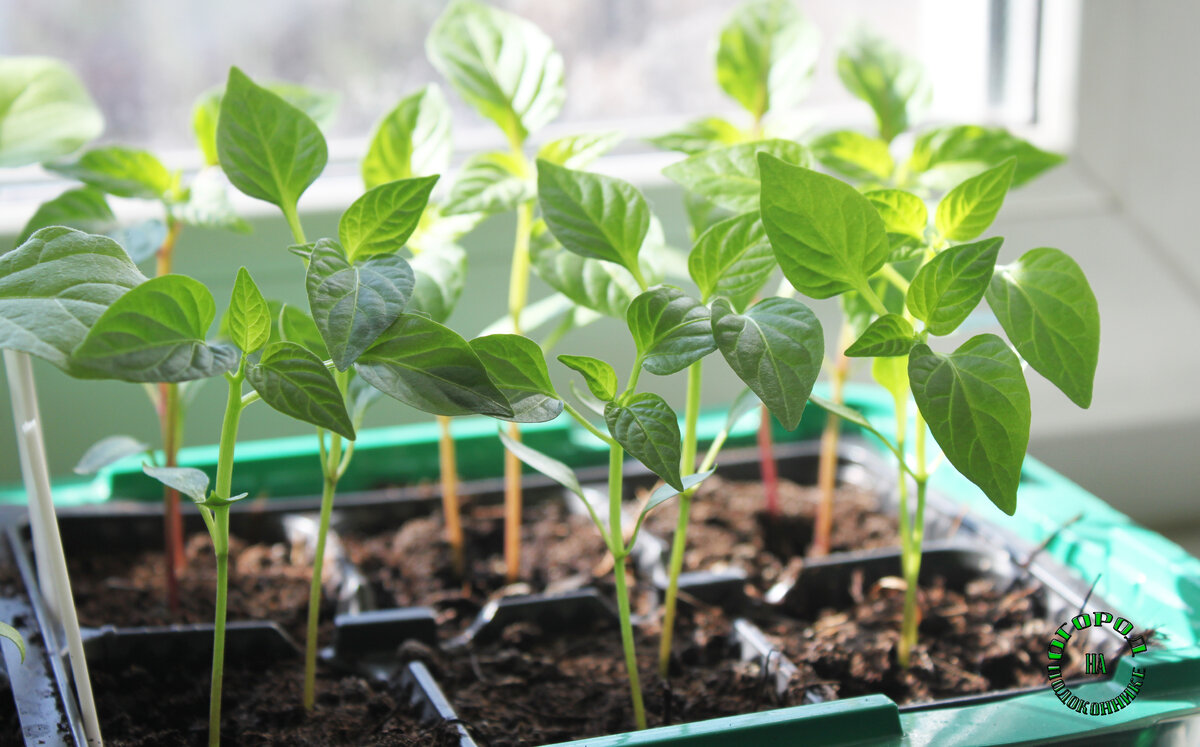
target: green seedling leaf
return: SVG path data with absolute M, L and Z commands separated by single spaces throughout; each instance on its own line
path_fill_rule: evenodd
M 607 316 L 623 319 L 630 303 L 642 290 L 632 274 L 619 264 L 588 258 L 563 249 L 547 231 L 542 239 L 535 238 L 531 243 L 531 257 L 533 269 L 542 280 L 575 304 Z M 649 282 L 656 280 L 643 263 L 643 277 Z
M 267 344 L 270 338 L 272 322 L 268 304 L 245 267 L 240 267 L 236 278 L 224 325 L 232 341 L 246 354 L 257 352 Z
M 759 207 L 760 189 L 759 153 L 766 153 L 784 162 L 799 166 L 811 166 L 811 155 L 805 147 L 796 142 L 776 139 L 758 141 L 723 147 L 700 153 L 666 167 L 662 173 L 689 191 L 701 196 L 719 206 L 737 213 L 756 211 Z
M 762 221 L 784 275 L 797 290 L 813 298 L 827 298 L 849 290 L 863 289 L 870 276 L 880 269 L 888 256 L 890 247 L 882 220 L 870 201 L 845 182 L 805 168 L 788 164 L 768 154 L 759 156 L 762 169 Z
M 611 401 L 605 405 L 605 420 L 611 436 L 631 455 L 670 485 L 680 491 L 684 490 L 680 474 L 681 439 L 677 416 L 663 398 L 653 393 L 639 393 L 624 399 L 620 404 Z
M 659 286 L 637 296 L 630 304 L 626 316 L 626 320 L 646 370 L 657 375 L 668 375 L 682 370 L 716 349 L 711 328 L 711 314 L 706 306 L 677 288 L 669 286 Z
M 514 412 L 514 417 L 504 419 L 525 423 L 550 421 L 561 413 L 564 405 L 551 382 L 542 350 L 536 343 L 525 337 L 514 334 L 492 334 L 471 340 L 469 344 L 484 365 L 493 382 L 507 398 Z
M 712 308 L 713 335 L 719 349 L 734 372 L 757 396 L 788 431 L 796 429 L 823 361 L 824 339 L 819 321 L 810 309 L 798 300 L 773 297 L 760 301 L 745 314 L 737 314 L 724 299 L 716 299 Z
M 435 249 L 427 249 L 408 260 L 414 274 L 415 282 L 409 305 L 409 309 L 426 314 L 436 322 L 444 323 L 458 302 L 463 290 L 467 268 L 466 251 L 454 244 L 444 244 Z
M 356 200 L 343 214 L 339 222 L 339 238 L 350 261 L 355 262 L 366 256 L 394 253 L 403 247 L 416 228 L 438 178 L 436 175 L 394 181 L 372 188 Z
M 623 133 L 618 131 L 591 133 L 568 136 L 551 141 L 542 146 L 537 153 L 537 158 L 557 165 L 576 170 L 585 168 L 618 144 L 623 137 Z
M 426 48 L 429 59 L 465 101 L 503 130 L 511 142 L 522 143 L 529 134 L 553 120 L 561 110 L 565 96 L 562 57 L 554 50 L 551 40 L 532 23 L 512 14 L 469 0 L 455 0 L 436 21 L 427 38 Z
M 840 52 L 838 59 L 838 73 L 847 91 L 869 104 L 875 114 L 880 136 L 888 144 L 899 134 L 907 130 L 915 116 L 928 105 L 932 93 L 925 72 L 919 62 L 906 56 L 884 40 L 861 33 Z
M 210 482 L 208 475 L 200 469 L 180 467 L 158 467 L 148 464 L 143 464 L 143 471 L 146 475 L 175 490 L 189 497 L 196 503 L 204 503 Z
M 90 187 L 82 187 L 69 190 L 41 204 L 19 234 L 16 245 L 22 244 L 38 230 L 52 226 L 62 226 L 93 234 L 107 234 L 116 227 L 116 219 L 109 206 L 103 193 Z
M 277 318 L 282 341 L 290 341 L 301 345 L 323 360 L 331 359 L 325 343 L 316 325 L 311 316 L 300 308 L 285 303 L 281 308 Z
M 523 167 L 515 154 L 500 152 L 490 152 L 472 156 L 464 165 L 452 187 L 443 210 L 448 215 L 479 214 L 495 214 L 515 210 L 521 203 L 534 198 L 534 187 L 522 174 Z
M 857 340 L 846 349 L 845 355 L 849 357 L 886 357 L 907 355 L 915 342 L 913 326 L 902 316 L 895 314 L 888 314 L 878 318 L 871 323 Z
M 612 401 L 616 397 L 618 386 L 617 376 L 611 365 L 601 360 L 589 356 L 559 355 L 558 360 L 566 366 L 582 375 L 591 393 L 604 402 Z
M 641 511 L 639 517 L 639 525 L 644 517 L 652 510 L 678 495 L 694 488 L 714 473 L 715 469 L 700 473 L 695 473 L 682 478 L 682 491 L 668 484 L 661 485 L 653 491 L 648 501 Z
M 246 379 L 268 405 L 285 415 L 332 431 L 350 440 L 355 440 L 355 431 L 342 394 L 335 379 L 320 358 L 299 344 L 288 342 L 277 342 L 268 346 L 257 363 L 249 362 L 246 367 Z
M 748 135 L 727 120 L 717 117 L 707 117 L 690 122 L 679 129 L 662 135 L 647 138 L 648 141 L 660 148 L 695 155 L 721 146 L 737 144 L 748 139 Z
M 1022 357 L 1080 407 L 1087 408 L 1091 401 L 1099 348 L 1100 322 L 1097 302 L 1083 272 L 1076 262 L 1058 249 L 1039 248 L 1027 252 L 1016 262 L 996 268 L 986 293 L 988 302 L 1008 337 Z
M 538 197 L 547 226 L 563 247 L 584 257 L 605 260 L 619 264 L 636 275 L 640 272 L 638 256 L 650 226 L 650 209 L 641 193 L 629 183 L 615 178 L 564 168 L 545 161 L 538 161 Z
M 19 632 L 9 624 L 0 621 L 0 636 L 9 640 L 18 648 L 21 663 L 23 663 L 25 658 L 26 652 L 25 642 Z
M 806 20 L 791 0 L 753 0 L 737 7 L 721 31 L 716 56 L 716 71 L 718 83 L 725 92 L 759 120 L 770 110 L 783 111 L 795 108 L 808 93 L 818 56 L 820 39 L 817 29 Z
M 67 155 L 99 135 L 103 128 L 103 118 L 80 81 L 66 65 L 54 59 L 43 57 L 5 57 L 0 60 L 0 143 L 0 169 L 44 162 Z
M 81 182 L 114 196 L 155 200 L 161 199 L 175 186 L 176 180 L 157 157 L 147 151 L 114 145 L 91 149 L 70 162 L 45 164 L 46 169 Z
M 1030 424 L 1030 399 L 1020 361 L 1003 340 L 991 333 L 971 338 L 950 355 L 935 353 L 922 343 L 914 347 L 909 358 L 908 372 L 914 398 L 934 437 L 950 462 L 965 476 L 978 486 L 998 508 L 1011 516 L 1015 511 L 1021 468 L 1028 443 Z
M 248 233 L 252 230 L 250 224 L 235 213 L 226 188 L 226 181 L 220 168 L 210 167 L 202 170 L 192 179 L 186 201 L 171 207 L 172 215 L 177 219 L 188 225 L 204 228 L 226 230 L 242 233 Z
M 946 194 L 938 205 L 935 216 L 935 224 L 938 231 L 946 238 L 957 241 L 968 241 L 977 237 L 991 225 L 1004 201 L 1016 167 L 1016 160 L 1011 158 L 1001 164 L 963 182 Z
M 973 125 L 960 125 L 936 128 L 923 133 L 917 138 L 907 167 L 910 172 L 922 174 L 922 182 L 941 188 L 949 187 L 988 168 L 997 166 L 1012 156 L 1018 160 L 1011 187 L 1018 187 L 1065 160 L 1064 156 L 1042 150 L 1002 128 Z
M 688 259 L 689 274 L 700 290 L 702 300 L 707 302 L 717 295 L 728 298 L 737 311 L 742 312 L 759 293 L 776 268 L 775 256 L 758 213 L 748 213 L 719 222 L 703 233 L 697 241 Z
M 433 83 L 403 99 L 377 125 L 372 135 L 368 152 L 362 163 L 362 176 L 365 186 L 369 189 L 397 180 L 443 173 L 449 164 L 452 146 L 450 110 L 439 87 Z
M 580 388 L 574 380 L 567 383 L 573 396 L 587 409 L 600 418 L 604 418 L 604 413 L 605 401 L 597 398 L 585 390 Z
M 306 114 L 323 130 L 331 127 L 335 118 L 339 97 L 337 93 L 313 89 L 293 83 L 266 83 L 263 87 Z M 204 156 L 206 166 L 216 166 L 218 162 L 217 138 L 218 122 L 224 89 L 217 87 L 202 94 L 193 105 L 192 125 L 197 144 Z
M 506 449 L 526 465 L 555 481 L 578 497 L 583 502 L 607 547 L 612 547 L 607 529 L 596 513 L 573 470 L 565 464 L 523 443 L 512 438 L 501 429 L 498 433 L 500 439 Z
M 323 238 L 313 248 L 307 273 L 306 286 L 312 317 L 338 370 L 344 371 L 400 316 L 410 299 L 415 282 L 412 269 L 404 259 L 395 255 L 379 255 L 351 265 L 337 243 Z
M 301 195 L 323 170 L 327 161 L 326 142 L 317 125 L 309 116 L 277 95 L 251 81 L 240 69 L 233 67 L 230 71 L 217 125 L 217 151 L 220 164 L 233 186 L 249 196 L 275 204 L 286 213 L 293 211 Z
M 421 315 L 403 313 L 355 362 L 356 372 L 383 393 L 420 410 L 438 415 L 482 414 L 505 419 L 516 416 L 506 396 L 493 384 L 483 364 L 467 342 L 455 332 Z
M 70 373 L 70 355 L 96 321 L 121 295 L 146 280 L 122 248 L 109 238 L 92 235 L 62 227 L 40 229 L 18 248 L 0 256 L 0 348 L 16 350 L 45 359 Z
M 877 383 L 891 394 L 894 399 L 901 399 L 907 401 L 909 393 L 908 368 L 908 355 L 891 357 L 875 357 L 872 362 L 872 376 Z
M 813 404 L 842 419 L 855 425 L 872 434 L 882 443 L 904 464 L 904 457 L 892 444 L 890 440 L 881 433 L 857 410 L 821 397 L 814 395 L 808 400 Z M 902 366 L 906 364 L 906 359 L 896 358 L 881 359 L 876 360 L 900 361 Z M 900 374 L 906 379 L 906 375 L 902 369 Z M 904 469 L 908 471 L 906 465 Z
M 906 306 L 915 317 L 925 322 L 930 333 L 936 335 L 949 335 L 965 320 L 981 301 L 988 286 L 1003 239 L 997 237 L 969 244 L 958 245 L 945 250 L 921 268 L 911 282 L 906 299 Z
M 206 343 L 205 339 L 215 315 L 215 305 L 211 294 L 203 284 L 184 275 L 164 275 L 146 281 L 122 295 L 95 321 L 87 335 L 70 356 L 74 374 L 83 378 L 110 378 L 138 382 L 178 382 L 214 376 L 231 370 L 238 365 L 239 353 L 226 345 Z
M 898 189 L 885 189 L 866 192 L 864 195 L 877 211 L 884 223 L 887 234 L 899 234 L 921 240 L 923 239 L 928 223 L 928 210 L 923 200 L 914 194 Z
M 76 474 L 83 475 L 93 474 L 101 469 L 133 455 L 145 452 L 150 449 L 149 445 L 135 438 L 125 435 L 117 435 L 104 438 L 92 445 L 83 455 L 73 469 Z
M 850 179 L 867 182 L 882 182 L 891 178 L 895 165 L 887 143 L 880 139 L 851 130 L 840 130 L 828 133 L 816 139 L 811 146 L 813 154 L 823 165 Z

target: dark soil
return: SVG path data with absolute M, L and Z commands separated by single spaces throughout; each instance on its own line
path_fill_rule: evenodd
M 807 553 L 814 531 L 813 527 L 819 496 L 816 486 L 804 486 L 782 479 L 779 484 L 780 515 L 772 518 L 764 511 L 765 497 L 761 482 L 730 482 L 715 474 L 703 482 L 696 493 L 691 509 L 684 565 L 686 571 L 718 571 L 734 567 L 745 571 L 752 586 L 764 591 L 781 579 L 789 564 Z M 860 488 L 849 484 L 838 486 L 835 492 L 831 544 L 833 552 L 897 546 L 899 542 L 896 517 L 879 513 L 878 498 Z M 647 520 L 647 528 L 668 542 L 672 540 L 678 518 L 678 503 L 673 501 L 654 512 Z
M 319 670 L 316 709 L 307 715 L 301 702 L 303 664 L 299 657 L 264 668 L 263 662 L 228 662 L 223 685 L 222 738 L 225 743 L 241 745 L 381 745 L 426 746 L 456 745 L 453 728 L 445 723 L 422 725 L 402 692 L 352 676 Z M 91 672 L 106 744 L 133 746 L 207 744 L 207 733 L 210 679 L 208 667 L 198 660 L 185 667 L 174 661 L 171 666 L 151 669 L 136 665 L 93 666 Z

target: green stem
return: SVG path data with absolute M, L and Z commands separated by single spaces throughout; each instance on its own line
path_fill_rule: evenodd
M 871 307 L 874 312 L 880 316 L 886 316 L 889 312 L 878 295 L 871 286 L 869 282 L 864 282 L 857 290 Z
M 908 280 L 902 275 L 889 263 L 885 263 L 881 269 L 881 275 L 893 285 L 902 293 L 906 294 L 910 284 Z
M 510 274 L 509 295 L 509 310 L 515 334 L 521 334 L 520 316 L 527 304 L 530 274 L 530 254 L 529 249 L 533 218 L 533 204 L 530 200 L 520 203 L 516 211 L 517 221 Z
M 664 602 L 664 615 L 661 634 L 659 657 L 659 673 L 664 680 L 668 679 L 677 601 L 679 578 L 683 565 L 693 489 L 679 495 L 678 519 L 673 539 L 669 568 L 669 581 Z M 697 445 L 697 428 L 700 406 L 702 378 L 702 360 L 698 360 L 689 367 L 688 372 L 685 417 L 685 430 L 683 435 L 681 465 L 681 476 L 687 476 L 694 473 Z
M 928 476 L 925 463 L 925 422 L 918 410 L 915 419 L 916 435 L 915 445 L 917 500 L 915 517 L 910 525 L 908 518 L 906 489 L 902 487 L 901 500 L 902 567 L 906 586 L 900 644 L 898 658 L 902 667 L 909 666 L 911 652 L 917 642 L 918 625 L 917 598 L 919 575 L 921 564 L 924 527 L 924 511 Z M 906 484 L 907 478 L 901 475 L 902 486 Z
M 299 244 L 306 244 L 307 242 L 302 226 L 299 220 L 295 203 L 285 203 L 281 209 L 295 240 Z
M 616 443 L 609 435 L 604 433 L 598 429 L 569 403 L 564 402 L 564 407 L 565 411 L 587 430 L 599 439 L 611 447 Z
M 609 489 L 610 552 L 614 555 L 614 577 L 622 640 L 630 686 L 636 729 L 645 729 L 647 725 L 638 671 L 631 619 L 629 595 L 626 580 L 626 551 L 622 544 L 623 538 L 621 523 L 622 505 L 623 450 L 619 445 L 610 448 Z

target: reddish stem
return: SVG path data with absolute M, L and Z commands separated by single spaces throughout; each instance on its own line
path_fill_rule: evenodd
M 771 422 L 771 415 L 764 406 L 761 411 L 761 418 L 758 433 L 758 444 L 760 452 L 761 475 L 766 501 L 766 510 L 768 515 L 773 518 L 780 516 L 780 509 L 778 493 L 778 473 L 777 466 L 773 451 L 773 440 Z
M 173 615 L 178 614 L 180 607 L 178 578 L 185 563 L 182 516 L 179 501 L 179 492 L 164 485 L 164 543 L 166 584 L 168 608 Z M 177 384 L 159 383 L 158 410 L 166 467 L 177 467 L 180 430 L 180 407 Z M 171 218 L 167 235 L 157 254 L 156 275 L 161 276 L 171 273 L 174 248 L 183 224 Z

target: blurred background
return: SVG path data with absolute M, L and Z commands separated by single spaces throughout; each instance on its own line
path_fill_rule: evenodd
M 1030 452 L 1134 518 L 1200 553 L 1200 345 L 1200 260 L 1194 229 L 1200 99 L 1194 89 L 1200 54 L 1191 35 L 1200 27 L 1200 3 L 1167 0 L 809 0 L 796 3 L 822 33 L 822 55 L 809 99 L 786 123 L 799 139 L 831 129 L 871 127 L 869 108 L 845 92 L 836 75 L 837 48 L 850 33 L 865 26 L 925 63 L 935 96 L 922 124 L 981 123 L 1004 125 L 1043 148 L 1068 153 L 1069 162 L 1009 196 L 991 233 L 1005 237 L 1002 263 L 1038 246 L 1058 246 L 1080 261 L 1100 302 L 1102 339 L 1093 406 L 1083 412 L 1031 371 L 1034 420 Z M 362 191 L 357 169 L 372 127 L 400 98 L 439 78 L 424 54 L 424 38 L 444 3 L 427 0 L 302 0 L 174 2 L 0 0 L 0 55 L 48 55 L 67 60 L 83 78 L 108 121 L 102 141 L 152 149 L 172 168 L 193 169 L 202 165 L 191 135 L 191 104 L 237 64 L 256 79 L 290 81 L 337 93 L 336 115 L 327 123 L 331 164 L 300 204 L 309 236 L 334 235 L 338 215 Z M 495 0 L 494 4 L 533 20 L 551 37 L 565 60 L 567 101 L 561 118 L 534 137 L 534 144 L 570 132 L 621 129 L 628 139 L 594 168 L 633 181 L 646 192 L 674 247 L 688 249 L 680 191 L 659 173 L 677 156 L 658 152 L 643 140 L 704 114 L 738 115 L 716 84 L 712 57 L 717 33 L 737 3 L 732 0 Z M 249 237 L 199 229 L 186 232 L 176 252 L 176 269 L 209 284 L 222 307 L 238 264 L 248 266 L 267 296 L 300 303 L 302 267 L 285 249 L 291 237 L 274 207 L 237 196 L 236 205 L 255 227 Z M 40 362 L 37 371 L 53 473 L 65 476 L 88 445 L 115 431 L 157 443 L 157 424 L 138 387 L 110 382 L 75 382 Z M 467 289 L 449 325 L 469 337 L 491 323 L 504 307 L 512 219 L 488 219 L 464 243 L 471 257 Z M 38 204 L 68 187 L 60 178 L 30 167 L 0 177 L 0 246 L 8 247 Z M 472 153 L 503 145 L 502 138 L 443 85 L 454 112 L 455 166 Z M 604 321 L 569 334 L 556 350 L 632 360 L 631 346 Z M 186 444 L 212 443 L 219 427 L 221 387 L 211 386 L 189 414 Z M 242 439 L 312 432 L 309 428 L 262 408 L 243 420 Z M 0 486 L 20 482 L 8 402 L 0 400 Z M 387 401 L 370 412 L 367 426 L 412 422 L 421 416 Z M 705 404 L 721 406 L 734 386 L 714 376 L 706 380 Z M 681 406 L 682 392 L 661 381 L 647 383 Z M 837 318 L 834 306 L 813 305 L 827 322 Z M 534 299 L 549 292 L 535 282 Z

